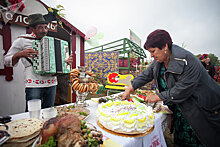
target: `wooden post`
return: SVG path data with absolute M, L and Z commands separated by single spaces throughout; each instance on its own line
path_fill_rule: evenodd
M 138 65 L 136 63 L 136 78 L 138 75 L 138 70 L 137 72 L 138 68 L 137 69 Z

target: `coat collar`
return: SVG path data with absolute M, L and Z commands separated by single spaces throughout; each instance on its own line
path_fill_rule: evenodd
M 176 45 L 173 45 L 172 48 L 172 52 L 168 66 L 167 72 L 175 73 L 177 74 L 181 74 L 183 72 L 184 68 L 184 66 L 187 66 L 187 64 L 186 56 L 187 55 L 183 54 L 184 49 Z

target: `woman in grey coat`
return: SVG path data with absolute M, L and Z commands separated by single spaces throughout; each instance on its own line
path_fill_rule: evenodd
M 220 87 L 209 75 L 199 60 L 190 52 L 178 46 L 173 44 L 169 33 L 164 30 L 154 30 L 147 38 L 144 48 L 149 51 L 154 60 L 148 69 L 141 73 L 141 75 L 134 79 L 131 86 L 127 88 L 121 98 L 124 99 L 129 98 L 131 92 L 140 87 L 153 80 L 155 81 L 157 89 L 157 95 L 148 95 L 146 100 L 149 102 L 163 101 L 173 112 L 174 139 L 174 143 L 179 146 L 201 146 L 214 147 L 220 144 Z

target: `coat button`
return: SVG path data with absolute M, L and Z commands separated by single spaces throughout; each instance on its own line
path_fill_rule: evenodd
M 219 113 L 216 111 L 213 113 L 216 115 Z

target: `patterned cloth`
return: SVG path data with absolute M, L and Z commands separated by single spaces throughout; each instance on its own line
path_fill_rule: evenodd
M 174 114 L 174 131 L 175 129 L 174 136 L 174 140 L 175 144 L 176 144 L 182 147 L 182 146 L 191 147 L 203 147 L 203 146 L 188 123 L 187 121 L 182 114 L 182 113 L 179 107 L 176 105 L 175 109 L 173 114 Z
M 173 115 L 174 119 L 174 131 L 175 129 L 174 136 L 174 143 L 179 146 L 182 147 L 203 147 L 203 146 L 188 123 L 182 114 L 182 113 L 178 105 L 175 105 Z M 166 83 L 164 79 L 164 74 L 166 71 L 166 69 L 163 63 L 162 63 L 160 67 L 159 77 L 158 78 L 158 82 L 160 91 L 167 91 L 168 89 Z
M 107 78 L 108 74 L 114 72 L 118 72 L 119 66 L 119 59 L 118 61 L 119 53 L 117 52 L 95 52 L 93 53 L 86 53 L 85 56 L 85 66 L 89 67 L 88 68 L 88 70 L 92 70 L 96 75 L 97 73 L 100 77 L 104 78 Z

